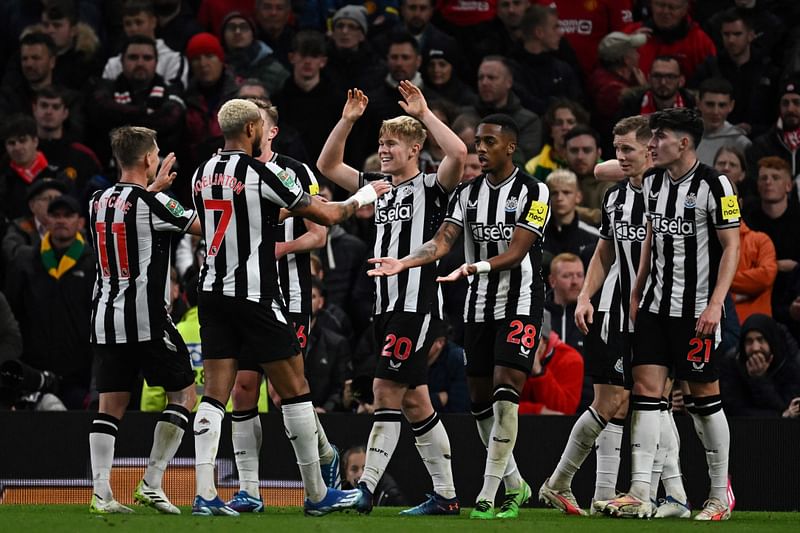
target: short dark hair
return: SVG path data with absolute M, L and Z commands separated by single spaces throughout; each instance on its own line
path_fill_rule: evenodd
M 147 36 L 143 35 L 133 35 L 128 37 L 123 45 L 121 52 L 123 58 L 127 52 L 128 48 L 132 45 L 149 45 L 153 47 L 155 57 L 158 58 L 157 44 L 155 40 Z
M 152 0 L 128 0 L 124 5 L 122 15 L 124 17 L 129 17 L 137 15 L 144 12 L 155 17 L 156 12 Z
M 326 41 L 324 35 L 318 31 L 314 30 L 302 30 L 297 33 L 292 40 L 292 51 L 304 57 L 327 57 Z
M 730 81 L 724 78 L 719 77 L 715 78 L 708 78 L 701 83 L 699 87 L 699 100 L 707 93 L 724 94 L 729 96 L 732 100 L 734 97 L 734 89 Z
M 407 44 L 411 45 L 416 54 L 416 55 L 420 55 L 420 49 L 418 41 L 409 32 L 405 31 L 393 31 L 390 35 L 389 40 L 389 44 L 387 48 L 387 55 L 389 49 L 392 45 Z
M 67 19 L 72 26 L 78 23 L 78 10 L 74 0 L 50 0 L 47 3 L 47 7 L 41 12 L 51 20 L 56 20 Z
M 513 80 L 514 76 L 515 67 L 514 63 L 506 57 L 501 55 L 487 55 L 481 60 L 480 64 L 491 61 L 501 63 L 506 69 L 509 74 Z
M 683 73 L 682 65 L 680 61 L 676 56 L 672 55 L 660 55 L 654 58 L 653 63 L 657 61 L 664 62 L 676 62 L 679 68 L 679 72 Z M 652 65 L 651 68 L 652 71 Z
M 686 133 L 691 136 L 695 149 L 699 145 L 703 135 L 704 128 L 702 119 L 700 114 L 697 110 L 684 108 L 671 108 L 655 112 L 650 115 L 649 124 L 651 130 L 658 130 L 660 129 Z
M 57 56 L 57 49 L 54 41 L 49 35 L 39 32 L 32 32 L 24 35 L 20 40 L 20 46 L 25 46 L 44 45 L 48 50 L 51 56 Z
M 34 97 L 34 102 L 41 98 L 54 99 L 60 99 L 67 106 L 67 98 L 64 91 L 60 88 L 52 85 L 48 85 L 36 91 Z
M 743 10 L 737 7 L 732 7 L 722 12 L 719 19 L 720 27 L 721 28 L 722 24 L 731 23 L 741 20 L 748 30 L 753 30 L 753 22 L 750 14 Z
M 636 140 L 641 143 L 647 143 L 652 137 L 652 130 L 650 129 L 648 117 L 643 115 L 636 115 L 634 116 L 624 118 L 617 122 L 613 129 L 613 135 L 618 136 L 626 135 L 631 132 L 635 132 Z
M 557 16 L 557 11 L 553 8 L 540 5 L 533 5 L 528 7 L 521 20 L 520 29 L 523 35 L 531 35 L 536 28 L 543 26 L 551 15 Z
M 575 137 L 586 135 L 593 137 L 595 141 L 598 148 L 601 146 L 600 136 L 596 130 L 587 125 L 583 124 L 578 124 L 568 132 L 565 134 L 564 139 L 565 144 Z
M 549 131 L 555 122 L 555 114 L 558 109 L 568 109 L 572 112 L 576 119 L 576 124 L 588 124 L 590 119 L 590 115 L 582 105 L 574 101 L 567 98 L 558 98 L 549 105 L 543 117 L 544 129 L 545 133 L 549 136 Z
M 2 138 L 5 143 L 6 139 L 28 136 L 34 138 L 38 138 L 37 127 L 35 120 L 32 116 L 21 114 L 15 114 L 8 118 L 2 128 Z
M 509 115 L 501 113 L 496 113 L 485 116 L 478 124 L 491 124 L 500 126 L 502 132 L 511 136 L 516 143 L 519 136 L 519 129 L 518 125 L 513 118 Z
M 113 155 L 122 169 L 134 167 L 143 156 L 155 146 L 157 133 L 153 130 L 145 127 L 125 126 L 112 130 L 109 135 Z

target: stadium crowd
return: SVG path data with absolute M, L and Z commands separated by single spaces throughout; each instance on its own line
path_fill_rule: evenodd
M 89 327 L 97 254 L 86 235 L 89 196 L 114 184 L 120 172 L 111 154 L 109 131 L 126 124 L 156 129 L 162 154 L 175 153 L 177 177 L 168 193 L 186 206 L 192 204 L 190 185 L 196 166 L 223 147 L 217 112 L 232 97 L 259 97 L 278 108 L 273 150 L 310 165 L 319 181 L 319 195 L 335 201 L 348 195 L 315 166 L 353 86 L 365 92 L 370 104 L 346 141 L 343 161 L 368 173 L 379 170 L 375 141 L 383 121 L 404 113 L 397 85 L 407 79 L 420 88 L 434 114 L 472 148 L 479 120 L 496 112 L 512 116 L 520 131 L 514 162 L 549 187 L 553 217 L 543 240 L 547 314 L 542 329 L 548 333 L 520 398 L 521 414 L 576 414 L 592 403 L 593 391 L 583 363 L 584 336 L 574 323 L 575 306 L 598 238 L 603 195 L 613 184 L 595 179 L 595 165 L 614 156 L 612 128 L 620 118 L 671 108 L 697 108 L 705 126 L 697 157 L 727 175 L 738 189 L 743 216 L 739 266 L 731 288 L 723 331 L 722 395 L 728 415 L 800 417 L 800 242 L 795 233 L 800 221 L 800 4 L 791 0 L 596 0 L 588 3 L 565 0 L 386 0 L 380 2 L 249 0 L 7 0 L 0 8 L 0 133 L 5 147 L 0 167 L 0 329 L 0 403 L 4 408 L 87 409 L 97 405 Z M 311 260 L 313 276 L 311 322 L 306 347 L 306 371 L 316 411 L 374 412 L 372 381 L 376 365 L 373 314 L 374 286 L 367 274 L 375 234 L 374 207 L 366 204 L 350 220 L 332 227 Z M 430 399 L 437 412 L 470 411 L 463 355 L 465 281 L 443 286 L 447 324 L 437 330 L 427 359 Z M 176 237 L 168 309 L 191 352 L 200 395 L 203 383 L 196 295 L 203 248 L 197 236 Z M 130 408 L 159 411 L 166 405 L 163 392 L 142 383 Z M 424 173 L 436 172 L 447 153 L 431 136 L 419 158 Z M 464 263 L 463 246 L 455 246 L 439 265 L 442 276 Z M 471 181 L 482 171 L 474 148 L 468 150 L 462 181 Z

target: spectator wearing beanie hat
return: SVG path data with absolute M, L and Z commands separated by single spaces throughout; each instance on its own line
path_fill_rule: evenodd
M 368 29 L 366 11 L 363 6 L 348 5 L 339 9 L 334 15 L 332 21 L 331 39 L 328 54 L 328 60 L 325 70 L 335 84 L 343 91 L 354 86 L 366 90 L 380 85 L 387 72 L 384 60 L 375 52 L 366 40 Z
M 749 180 L 753 183 L 757 180 L 758 170 L 758 161 L 765 157 L 776 156 L 786 160 L 790 167 L 790 175 L 793 179 L 794 184 L 792 193 L 790 197 L 790 207 L 795 208 L 800 207 L 798 203 L 800 196 L 800 142 L 800 73 L 796 73 L 783 79 L 778 87 L 778 107 L 779 117 L 776 123 L 763 134 L 755 138 L 751 146 L 746 153 Z
M 186 112 L 187 142 L 188 152 L 182 161 L 191 172 L 199 162 L 207 158 L 215 149 L 215 144 L 223 137 L 217 119 L 217 112 L 224 103 L 236 95 L 240 82 L 231 69 L 225 66 L 225 54 L 217 37 L 209 33 L 199 33 L 191 38 L 186 47 L 186 55 L 190 62 L 191 76 L 185 99 L 187 108 Z
M 478 101 L 477 94 L 465 83 L 459 78 L 457 70 L 458 56 L 453 48 L 446 44 L 442 46 L 436 46 L 429 49 L 423 58 L 423 63 L 422 73 L 426 86 L 435 93 L 437 98 L 446 100 L 460 107 L 477 105 Z
M 256 27 L 254 21 L 249 17 L 237 11 L 232 11 L 224 18 L 221 27 L 221 41 L 226 53 L 227 63 L 237 76 L 244 78 L 254 78 L 263 81 L 271 95 L 278 93 L 289 76 L 289 72 L 278 60 L 269 46 L 256 39 Z

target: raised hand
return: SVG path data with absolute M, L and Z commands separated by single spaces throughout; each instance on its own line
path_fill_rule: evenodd
M 392 189 L 392 185 L 390 182 L 382 180 L 375 180 L 370 182 L 370 184 L 375 190 L 378 197 L 382 196 L 388 192 Z
M 400 84 L 398 88 L 404 101 L 397 101 L 406 113 L 416 118 L 421 119 L 423 115 L 428 109 L 427 103 L 420 89 L 409 81 L 405 80 L 400 82 Z
M 350 122 L 355 122 L 362 116 L 365 111 L 369 101 L 367 95 L 359 89 L 355 88 L 353 89 L 349 89 L 347 93 L 347 99 L 342 114 L 342 118 Z
M 171 151 L 163 160 L 159 170 L 153 183 L 148 186 L 148 190 L 152 192 L 160 192 L 169 189 L 173 182 L 177 176 L 177 172 L 171 172 L 172 167 L 176 161 L 176 155 Z
M 373 277 L 382 277 L 395 275 L 401 273 L 404 269 L 403 264 L 397 259 L 390 257 L 381 257 L 379 258 L 372 258 L 368 259 L 368 263 L 376 266 L 367 272 L 368 276 Z

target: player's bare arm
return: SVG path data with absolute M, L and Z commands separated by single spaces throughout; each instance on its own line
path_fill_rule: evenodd
M 608 181 L 615 182 L 620 181 L 625 178 L 621 167 L 619 161 L 615 159 L 611 159 L 603 162 L 596 165 L 594 171 L 595 178 L 599 181 Z
M 517 267 L 528 253 L 538 238 L 537 234 L 529 230 L 517 226 L 514 231 L 508 249 L 502 253 L 485 261 L 481 261 L 477 263 L 463 265 L 446 276 L 438 277 L 436 281 L 443 282 L 451 282 L 478 273 L 485 273 L 494 270 L 507 270 Z
M 616 256 L 614 244 L 611 240 L 599 239 L 587 270 L 583 286 L 578 296 L 575 314 L 575 323 L 584 334 L 588 334 L 588 325 L 592 324 L 594 309 L 590 301 L 592 297 L 603 285 L 606 278 Z
M 716 232 L 722 246 L 723 251 L 721 256 L 716 284 L 707 306 L 698 319 L 696 329 L 699 336 L 713 334 L 720 323 L 725 297 L 729 290 L 738 265 L 740 244 L 738 227 L 733 228 L 717 229 Z
M 344 150 L 347 139 L 356 121 L 362 116 L 366 109 L 369 101 L 365 93 L 359 89 L 355 88 L 347 91 L 347 100 L 342 112 L 342 116 L 331 132 L 322 149 L 317 161 L 317 167 L 321 173 L 338 185 L 351 192 L 355 192 L 358 188 L 359 182 L 359 171 L 344 163 Z
M 325 246 L 327 238 L 327 227 L 304 218 L 297 221 L 302 220 L 306 228 L 307 232 L 297 239 L 285 242 L 280 242 L 276 243 L 276 260 L 290 253 L 305 253 Z
M 408 269 L 436 261 L 448 253 L 461 233 L 462 227 L 449 222 L 444 222 L 432 239 L 424 243 L 405 257 L 401 259 L 389 257 L 372 258 L 367 261 L 376 266 L 367 272 L 370 277 L 396 275 Z
M 323 225 L 330 226 L 341 222 L 354 215 L 358 208 L 373 202 L 391 189 L 391 184 L 384 181 L 375 181 L 359 189 L 353 196 L 342 202 L 326 202 L 321 200 L 316 196 L 312 196 L 304 192 L 294 208 L 290 210 L 293 216 L 301 216 Z
M 462 176 L 467 154 L 467 148 L 461 139 L 430 110 L 420 89 L 408 80 L 400 82 L 399 90 L 404 100 L 398 102 L 406 113 L 420 120 L 445 153 L 437 172 L 437 179 L 443 188 L 448 192 L 452 192 L 458 184 Z
M 640 255 L 640 259 L 636 279 L 631 291 L 630 314 L 631 321 L 635 322 L 643 292 L 646 280 L 650 273 L 651 267 L 650 261 L 653 235 L 651 222 L 648 221 L 646 227 L 646 237 L 642 244 Z
M 197 236 L 202 236 L 202 229 L 200 221 L 200 217 L 198 215 L 193 221 L 188 228 L 187 233 Z

